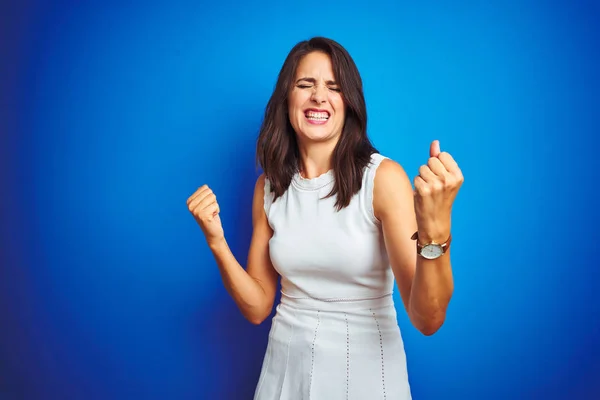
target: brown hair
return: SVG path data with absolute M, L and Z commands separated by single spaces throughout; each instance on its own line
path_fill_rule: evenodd
M 288 95 L 293 86 L 297 65 L 304 56 L 315 51 L 320 51 L 330 56 L 336 81 L 339 86 L 346 109 L 345 119 L 342 133 L 333 153 L 333 171 L 335 178 L 334 186 L 327 197 L 338 195 L 335 205 L 338 211 L 349 205 L 351 199 L 361 188 L 363 171 L 370 161 L 371 154 L 377 153 L 367 135 L 367 116 L 361 76 L 349 53 L 338 43 L 328 38 L 316 37 L 309 40 L 300 42 L 294 46 L 286 58 L 278 76 L 275 88 L 267 105 L 257 141 L 257 161 L 262 168 L 271 185 L 275 200 L 287 190 L 295 173 L 299 170 L 299 152 L 294 131 L 290 123 L 287 112 L 288 106 Z

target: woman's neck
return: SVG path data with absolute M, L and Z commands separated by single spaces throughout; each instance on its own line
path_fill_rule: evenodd
M 335 148 L 335 143 L 312 143 L 307 146 L 300 146 L 300 173 L 303 178 L 310 179 L 317 177 L 327 172 L 333 168 L 332 161 L 333 152 Z

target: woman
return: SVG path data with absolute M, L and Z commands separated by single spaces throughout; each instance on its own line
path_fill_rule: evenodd
M 411 398 L 404 348 L 392 296 L 394 279 L 411 323 L 426 336 L 435 333 L 442 325 L 453 290 L 453 283 L 449 251 L 452 205 L 463 179 L 460 169 L 448 153 L 440 152 L 438 141 L 431 143 L 429 159 L 420 169 L 412 187 L 407 175 L 399 164 L 379 154 L 371 144 L 366 133 L 367 119 L 361 79 L 353 60 L 341 45 L 327 38 L 315 38 L 297 44 L 286 58 L 267 108 L 257 143 L 257 158 L 264 172 L 256 182 L 253 204 L 253 232 L 246 270 L 241 266 L 229 250 L 220 221 L 218 201 L 208 186 L 202 186 L 188 200 L 188 207 L 202 229 L 219 268 L 225 286 L 244 316 L 254 324 L 261 324 L 270 314 L 275 300 L 278 278 L 281 277 L 281 300 L 272 322 L 268 344 L 254 400 L 290 399 L 390 399 L 405 400 Z

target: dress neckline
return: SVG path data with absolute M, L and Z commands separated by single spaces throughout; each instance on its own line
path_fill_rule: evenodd
M 333 169 L 331 169 L 326 172 L 314 178 L 305 178 L 301 176 L 300 172 L 296 172 L 292 179 L 292 183 L 298 188 L 304 190 L 317 190 L 322 188 L 334 181 L 334 176 Z

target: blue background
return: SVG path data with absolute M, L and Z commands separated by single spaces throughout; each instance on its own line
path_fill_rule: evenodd
M 467 1 L 435 2 L 333 2 L 322 3 L 149 1 L 143 2 L 4 2 L 1 9 L 0 152 L 1 201 L 0 296 L 0 399 L 251 399 L 259 373 L 270 321 L 256 328 L 243 319 L 226 293 L 200 230 L 187 210 L 185 200 L 199 186 L 207 182 L 219 196 L 226 235 L 236 256 L 244 264 L 251 234 L 251 195 L 258 171 L 254 163 L 254 145 L 264 109 L 285 56 L 296 42 L 320 34 L 341 42 L 353 55 L 365 82 L 370 134 L 378 150 L 400 162 L 412 178 L 427 159 L 429 143 L 435 139 L 458 160 L 466 179 L 453 211 L 453 261 L 456 289 L 445 326 L 433 337 L 424 337 L 413 328 L 400 307 L 399 321 L 405 340 L 414 399 L 591 399 L 600 397 L 600 303 L 598 299 L 598 196 L 600 8 L 597 2 Z

